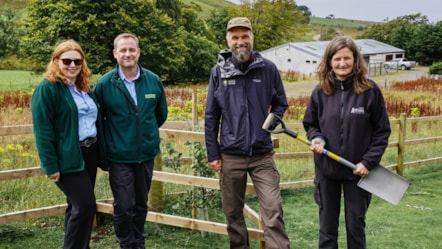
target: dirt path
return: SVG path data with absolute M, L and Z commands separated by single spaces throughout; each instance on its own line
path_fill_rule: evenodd
M 422 77 L 428 76 L 428 67 L 418 67 L 410 70 L 400 71 L 392 71 L 390 74 L 372 77 L 372 79 L 378 84 L 382 86 L 387 86 L 396 81 L 402 81 L 413 80 L 418 79 Z M 310 96 L 311 92 L 318 83 L 316 79 L 312 79 L 311 81 L 307 81 L 288 83 L 284 85 L 287 95 L 287 97 L 291 97 Z

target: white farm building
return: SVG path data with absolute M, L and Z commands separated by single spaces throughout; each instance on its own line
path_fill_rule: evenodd
M 303 42 L 289 43 L 265 50 L 260 52 L 263 57 L 268 59 L 275 63 L 279 70 L 283 72 L 297 72 L 303 74 L 311 75 L 315 73 L 329 41 L 315 41 L 313 42 Z M 405 57 L 405 51 L 390 45 L 371 39 L 360 39 L 355 41 L 358 46 L 359 46 L 364 57 L 371 70 L 379 67 L 381 63 L 395 59 Z

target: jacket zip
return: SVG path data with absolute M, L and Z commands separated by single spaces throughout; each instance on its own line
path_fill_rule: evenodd
M 246 145 L 248 149 L 249 147 L 248 156 L 252 156 L 253 155 L 253 151 L 252 147 L 250 143 L 250 116 L 248 102 L 248 97 L 246 89 L 247 89 L 246 84 L 246 83 L 243 79 L 243 92 L 245 101 L 246 115 L 246 130 L 245 128 L 246 134 Z M 244 77 L 243 78 L 244 80 Z
M 114 85 L 122 92 L 126 99 L 132 107 L 134 110 L 136 118 L 136 120 L 137 126 L 136 124 L 137 130 L 137 141 L 138 147 L 137 145 L 138 151 L 138 163 L 141 163 L 140 154 L 141 156 L 141 145 L 140 136 L 141 138 L 140 131 L 140 124 L 138 107 L 137 107 L 132 99 L 128 94 L 118 83 L 113 80 L 112 79 L 112 84 Z M 130 112 L 130 110 L 127 111 Z
M 344 147 L 343 139 L 344 133 L 343 128 L 344 130 L 344 114 L 345 96 L 344 85 L 342 81 L 341 82 L 341 87 L 340 85 L 341 91 L 341 103 L 340 120 L 340 138 L 341 154 L 343 153 L 345 148 Z

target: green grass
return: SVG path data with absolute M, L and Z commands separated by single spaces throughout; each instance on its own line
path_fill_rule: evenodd
M 42 80 L 42 76 L 36 74 L 29 71 L 11 70 L 0 70 L 0 91 L 21 90 L 28 91 L 26 90 L 31 90 L 36 87 L 41 80 Z
M 387 248 L 391 249 L 408 248 L 441 248 L 440 238 L 442 234 L 441 229 L 434 229 L 442 220 L 440 214 L 442 210 L 441 189 L 434 186 L 442 186 L 442 163 L 405 169 L 405 176 L 411 183 L 410 187 L 400 204 L 394 206 L 374 196 L 367 217 L 367 239 L 369 248 Z M 291 241 L 292 248 L 317 248 L 318 226 L 317 207 L 313 199 L 313 187 L 282 191 L 286 225 Z M 63 235 L 63 215 L 41 219 L 35 219 L 0 226 L 0 248 L 32 248 L 37 249 L 61 247 Z M 64 196 L 55 186 L 44 177 L 35 177 L 26 179 L 1 182 L 0 187 L 0 195 L 2 199 L 0 206 L 0 213 L 15 211 L 64 203 Z M 147 222 L 145 227 L 148 238 L 146 244 L 147 248 L 158 248 L 173 249 L 178 248 L 227 249 L 228 236 L 207 233 Z M 277 164 L 281 175 L 282 182 L 313 178 L 313 164 L 311 159 L 296 159 L 294 160 L 278 160 Z M 106 222 L 95 228 L 91 249 L 116 248 L 110 215 L 104 215 Z M 190 217 L 190 210 L 177 211 L 171 207 L 176 202 L 174 193 L 182 192 L 184 188 L 173 184 L 165 184 L 164 189 L 166 196 L 164 213 Z M 425 145 L 420 145 L 406 151 L 407 160 L 417 160 L 425 151 L 424 159 L 438 152 L 441 142 Z M 280 147 L 277 152 L 298 151 L 306 149 L 305 145 L 286 135 L 279 134 Z M 97 199 L 112 198 L 106 173 L 99 173 L 96 186 Z M 224 222 L 220 204 L 217 207 L 209 210 L 209 221 Z M 415 133 L 435 136 L 440 129 L 433 124 L 431 129 L 422 124 Z M 384 157 L 385 164 L 395 163 L 397 151 L 392 147 Z M 341 217 L 339 242 L 341 246 L 345 245 L 345 235 L 344 222 Z M 246 203 L 257 211 L 258 205 L 255 195 L 248 195 Z M 258 248 L 257 241 L 251 241 L 251 248 Z M 181 170 L 189 172 L 189 166 L 185 165 Z M 249 227 L 257 227 L 248 220 Z M 30 164 L 19 163 L 28 167 Z M 288 123 L 288 128 L 293 124 Z
M 333 28 L 341 34 L 350 36 L 356 39 L 360 35 L 367 29 L 372 25 L 376 23 L 376 22 L 365 21 L 361 20 L 355 20 L 338 18 L 332 19 L 310 16 L 310 24 L 311 30 L 309 33 L 309 37 L 313 37 L 316 35 L 322 34 L 323 31 L 328 30 L 328 28 Z
M 442 189 L 434 186 L 442 186 L 442 164 L 434 164 L 405 170 L 405 176 L 411 183 L 409 189 L 399 205 L 394 206 L 374 196 L 367 215 L 367 226 L 366 231 L 368 248 L 377 249 L 391 249 L 414 248 L 425 249 L 442 248 L 442 230 L 438 228 L 442 222 L 442 198 Z M 285 214 L 285 220 L 292 247 L 302 249 L 317 248 L 318 228 L 317 207 L 313 199 L 313 187 L 298 189 L 286 190 L 282 191 Z M 43 219 L 38 219 L 4 225 L 0 225 L 0 248 L 17 249 L 26 248 L 41 249 L 61 247 L 63 234 L 62 228 L 63 216 L 56 216 Z M 227 235 L 205 234 L 195 231 L 147 222 L 145 226 L 148 237 L 146 243 L 146 248 L 179 249 L 177 248 L 228 249 Z M 91 249 L 116 248 L 115 239 L 109 218 L 108 223 L 95 228 Z M 222 221 L 221 208 L 210 210 L 210 219 L 216 221 Z M 344 222 L 341 218 L 339 244 L 345 249 L 345 235 Z M 257 206 L 257 199 L 253 196 L 248 196 L 246 203 L 256 210 Z M 251 241 L 251 248 L 257 248 L 257 241 Z
M 29 71 L 15 70 L 0 70 L 0 91 L 14 91 L 18 90 L 23 91 L 32 91 L 43 79 L 43 74 L 37 74 L 33 72 Z M 101 76 L 97 74 L 92 76 L 91 80 L 91 84 L 95 84 Z
M 344 19 L 340 18 L 332 19 L 323 18 L 311 16 L 310 19 L 310 24 L 314 25 L 329 26 L 336 26 L 344 28 L 354 28 L 354 29 L 362 27 L 365 28 L 370 26 L 371 25 L 376 23 L 377 22 L 373 22 L 358 20 Z
M 420 248 L 442 248 L 442 231 L 438 227 L 442 220 L 440 214 L 442 210 L 441 189 L 435 186 L 442 186 L 442 164 L 436 164 L 405 170 L 405 177 L 410 180 L 411 186 L 404 198 L 398 206 L 393 206 L 374 196 L 367 218 L 367 239 L 369 248 Z M 291 240 L 292 248 L 317 248 L 318 228 L 317 207 L 313 200 L 313 188 L 283 190 L 283 196 L 286 226 Z M 63 235 L 63 215 L 41 219 L 35 219 L 0 226 L 0 248 L 27 248 L 40 249 L 61 247 Z M 10 212 L 65 203 L 64 196 L 53 184 L 43 177 L 34 177 L 21 180 L 5 181 L 0 183 L 0 214 Z M 205 238 L 200 232 L 147 222 L 145 226 L 148 237 L 146 244 L 147 248 L 187 248 L 228 249 L 227 235 L 205 234 Z M 40 82 L 41 77 L 24 71 L 0 71 L 0 90 L 19 90 L 30 89 Z M 290 181 L 313 178 L 313 167 L 311 159 L 298 159 L 296 160 L 282 160 L 278 161 L 282 181 Z M 107 222 L 94 230 L 91 249 L 117 248 L 109 214 Z M 407 147 L 406 161 L 417 160 L 432 157 L 440 152 L 441 142 Z M 440 135 L 440 123 L 437 125 L 419 124 L 417 132 L 411 130 L 410 126 L 406 133 L 407 139 Z M 308 149 L 303 144 L 281 133 L 279 136 L 281 148 L 277 152 L 303 151 Z M 103 173 L 97 177 L 97 199 L 112 198 L 107 181 L 107 174 Z M 395 163 L 398 149 L 392 148 L 387 150 L 382 163 L 386 165 Z M 222 210 L 218 207 L 209 211 L 210 221 L 223 222 Z M 343 219 L 340 228 L 340 245 L 345 247 L 345 233 Z M 248 196 L 247 204 L 257 211 L 257 202 L 255 196 Z M 173 202 L 171 195 L 167 195 L 167 213 L 173 213 L 171 206 Z M 166 185 L 166 194 L 182 189 L 178 186 Z M 24 167 L 35 166 L 35 163 L 16 163 L 10 167 Z M 1 154 L 0 170 L 4 170 L 5 159 L 13 157 Z M 392 140 L 397 140 L 397 128 L 393 128 Z M 258 248 L 256 241 L 251 241 L 251 248 Z M 306 136 L 301 130 L 294 128 L 300 135 Z
M 210 16 L 211 11 L 214 10 L 229 6 L 233 6 L 234 4 L 224 0 L 182 0 L 182 2 L 189 5 L 192 3 L 197 4 L 201 7 L 202 11 L 199 13 L 199 17 L 200 17 L 204 19 Z

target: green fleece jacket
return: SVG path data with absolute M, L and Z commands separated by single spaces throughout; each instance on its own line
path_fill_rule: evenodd
M 45 174 L 50 175 L 59 172 L 62 174 L 80 172 L 84 170 L 84 162 L 79 143 L 78 110 L 74 100 L 68 88 L 58 79 L 55 84 L 44 79 L 35 89 L 31 99 L 31 107 L 33 126 L 37 149 L 41 164 L 41 167 Z M 104 170 L 108 170 L 104 161 L 105 155 L 105 148 L 102 130 L 102 121 L 99 110 L 97 122 L 97 131 L 100 162 L 99 166 Z M 93 93 L 88 94 L 95 100 Z M 101 109 L 97 103 L 98 110 Z
M 137 106 L 134 102 L 118 73 L 118 67 L 105 74 L 98 82 L 94 92 L 101 107 L 102 115 L 104 119 L 104 127 L 108 161 L 115 163 L 140 163 L 152 159 L 158 154 L 160 141 L 159 128 L 166 120 L 168 112 L 165 92 L 161 81 L 157 75 L 150 71 L 141 67 L 140 76 L 135 82 L 135 86 L 137 101 Z

